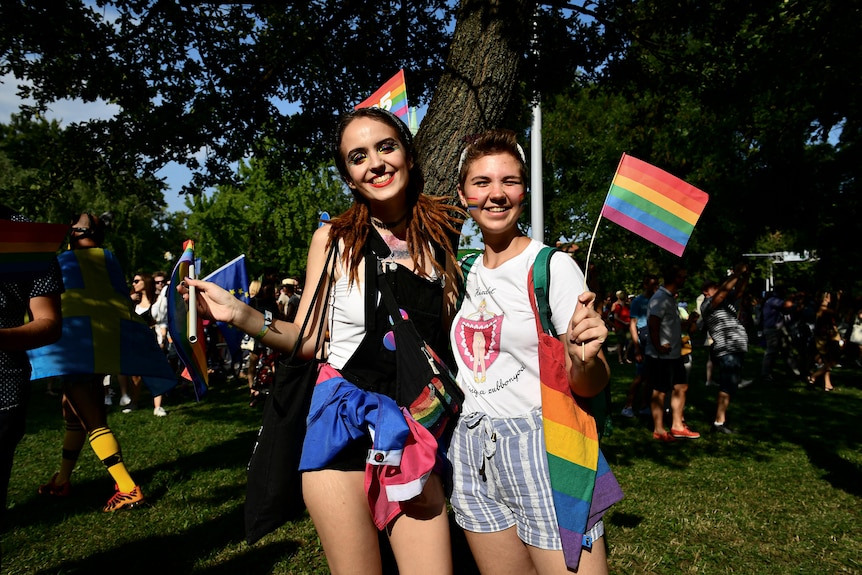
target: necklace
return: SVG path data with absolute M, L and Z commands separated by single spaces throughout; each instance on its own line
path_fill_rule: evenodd
M 370 221 L 376 228 L 390 230 L 402 223 L 407 217 L 408 213 L 406 210 L 403 215 L 396 220 L 388 222 L 384 222 L 378 218 L 370 215 Z
M 404 240 L 402 240 L 394 235 L 388 235 L 381 236 L 391 252 L 388 257 L 384 258 L 384 261 L 404 260 L 410 258 L 408 243 Z

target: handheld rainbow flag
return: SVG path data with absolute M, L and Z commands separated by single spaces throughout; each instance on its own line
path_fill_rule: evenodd
M 186 368 L 182 376 L 192 381 L 198 401 L 206 392 L 208 384 L 208 369 L 204 342 L 202 321 L 197 317 L 194 292 L 190 292 L 190 299 L 188 308 L 180 292 L 173 290 L 168 307 L 168 329 L 179 358 Z M 185 277 L 195 278 L 194 257 L 194 242 L 188 239 L 183 245 L 183 252 L 171 275 L 170 286 L 179 286 Z
M 69 226 L 62 224 L 51 224 L 31 222 L 4 221 L 0 230 L 0 278 L 19 279 L 30 275 L 47 271 L 56 256 L 61 243 L 69 231 Z
M 408 121 L 408 107 L 406 87 L 403 68 L 394 76 L 368 98 L 354 107 L 357 109 L 371 107 L 378 107 L 391 112 L 407 123 Z
M 100 247 L 64 251 L 58 258 L 65 288 L 62 298 L 62 337 L 54 344 L 27 351 L 32 367 L 31 380 L 74 374 L 109 374 L 140 375 L 154 397 L 160 395 L 176 386 L 177 380 L 152 331 L 147 324 L 134 310 L 122 269 L 113 253 Z
M 681 256 L 698 220 L 710 198 L 706 193 L 678 178 L 654 166 L 624 153 L 608 193 L 601 215 L 676 255 Z

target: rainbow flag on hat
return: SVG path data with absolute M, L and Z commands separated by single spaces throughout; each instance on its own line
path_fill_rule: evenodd
M 4 220 L 0 229 L 0 279 L 18 279 L 47 271 L 54 260 L 58 250 L 69 230 L 69 226 L 64 224 L 55 224 L 28 222 L 8 221 Z
M 408 124 L 408 113 L 409 109 L 407 99 L 406 85 L 403 68 L 368 98 L 354 107 L 357 109 L 371 107 L 376 107 L 384 109 L 391 112 Z
M 624 153 L 610 187 L 601 215 L 680 257 L 709 198 L 706 193 L 678 178 L 652 165 Z

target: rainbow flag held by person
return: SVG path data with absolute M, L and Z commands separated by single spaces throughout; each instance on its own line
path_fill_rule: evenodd
M 706 193 L 678 178 L 652 165 L 624 153 L 608 193 L 600 215 L 680 257 L 709 199 Z
M 185 367 L 183 377 L 192 381 L 196 397 L 199 401 L 208 388 L 208 369 L 205 346 L 205 334 L 202 320 L 197 317 L 196 309 L 187 305 L 181 293 L 173 289 L 168 304 L 168 329 L 178 356 Z M 195 278 L 194 241 L 186 240 L 183 245 L 183 252 L 171 275 L 170 286 L 179 286 L 186 277 Z
M 61 300 L 62 316 L 62 336 L 55 344 L 27 351 L 32 367 L 31 379 L 36 380 L 48 377 L 78 374 L 140 375 L 154 397 L 160 395 L 176 386 L 177 379 L 165 355 L 157 344 L 154 332 L 135 311 L 122 269 L 113 253 L 100 247 L 65 251 L 57 257 L 63 278 L 65 290 Z
M 408 107 L 406 87 L 403 68 L 368 98 L 354 107 L 357 109 L 371 107 L 376 107 L 384 109 L 391 112 L 407 123 L 409 107 Z
M 245 303 L 249 303 L 249 296 L 248 292 L 249 282 L 244 254 L 241 255 L 209 274 L 202 279 L 215 283 Z M 239 330 L 229 326 L 226 322 L 216 322 L 231 354 L 232 361 L 236 362 L 241 356 L 240 344 L 245 334 Z
M 70 229 L 69 225 L 4 220 L 0 228 L 0 280 L 17 280 L 47 271 L 57 255 L 57 251 Z

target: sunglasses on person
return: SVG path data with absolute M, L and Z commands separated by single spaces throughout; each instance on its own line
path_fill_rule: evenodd
M 138 278 L 137 278 L 133 280 L 132 284 L 135 285 L 142 281 L 142 279 Z

